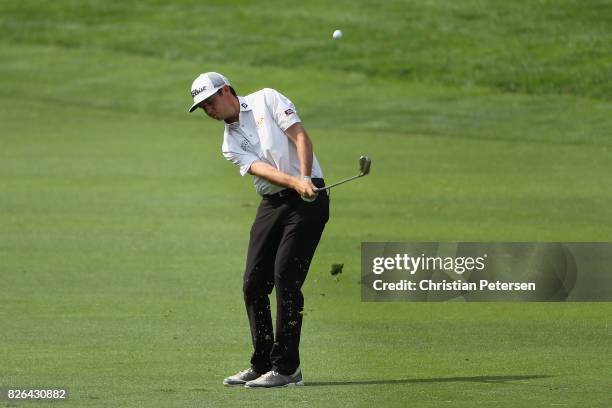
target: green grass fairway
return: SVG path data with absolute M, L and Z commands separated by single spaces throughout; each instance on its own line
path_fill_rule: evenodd
M 612 303 L 361 303 L 360 298 L 360 242 L 365 241 L 612 241 L 612 5 L 611 1 L 467 1 L 309 2 L 145 1 L 6 1 L 0 2 L 0 388 L 69 388 L 71 397 L 65 402 L 24 404 L 0 399 L 0 407 L 235 407 L 290 406 L 319 407 L 609 407 L 612 400 Z M 278 89 L 295 101 L 329 183 L 355 174 L 360 153 L 372 156 L 372 175 L 332 192 L 331 217 L 304 288 L 306 300 L 301 352 L 306 387 L 270 391 L 222 387 L 223 377 L 247 366 L 251 348 L 241 289 L 248 233 L 259 200 L 250 181 L 221 156 L 222 126 L 199 113 L 188 115 L 190 84 L 197 74 L 211 69 L 225 73 L 241 95 L 267 86 Z M 346 265 L 337 280 L 328 273 L 335 262 Z M 345 31 L 341 41 L 330 40 L 335 28 Z

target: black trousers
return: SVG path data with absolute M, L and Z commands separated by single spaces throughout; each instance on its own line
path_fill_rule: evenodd
M 310 264 L 326 223 L 329 218 L 329 195 L 322 191 L 314 202 L 304 202 L 296 192 L 290 192 L 287 196 L 264 197 L 259 207 L 250 235 L 243 290 L 254 350 L 251 360 L 251 367 L 259 373 L 263 373 L 273 369 L 284 375 L 292 374 L 300 364 L 299 347 L 304 300 L 301 288 L 305 280 Z M 276 336 L 274 336 L 270 306 L 269 295 L 275 287 L 277 304 L 276 319 Z M 313 179 L 314 186 L 323 187 L 324 183 L 322 179 Z

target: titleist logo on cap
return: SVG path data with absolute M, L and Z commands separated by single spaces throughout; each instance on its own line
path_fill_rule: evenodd
M 194 97 L 200 93 L 206 90 L 207 88 L 208 87 L 204 86 L 203 87 L 192 90 L 191 93 L 192 97 Z

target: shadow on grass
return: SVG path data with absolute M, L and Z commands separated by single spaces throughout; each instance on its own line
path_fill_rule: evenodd
M 339 381 L 319 382 L 321 381 L 306 382 L 305 386 L 330 386 L 353 385 L 365 385 L 388 384 L 405 384 L 428 383 L 461 382 L 499 383 L 504 383 L 509 381 L 524 380 L 547 378 L 552 378 L 548 375 L 513 375 L 509 376 L 482 376 L 460 377 L 427 378 L 384 380 L 368 380 L 346 381 Z

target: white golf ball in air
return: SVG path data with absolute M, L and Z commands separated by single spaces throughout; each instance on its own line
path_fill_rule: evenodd
M 340 39 L 343 35 L 342 31 L 338 29 L 336 29 L 333 33 L 333 39 Z

